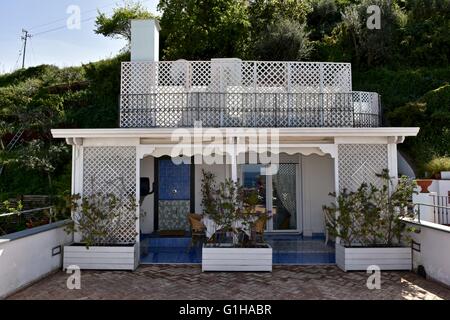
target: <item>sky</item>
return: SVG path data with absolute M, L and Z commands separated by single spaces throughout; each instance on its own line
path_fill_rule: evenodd
M 107 38 L 94 33 L 95 19 L 98 9 L 103 12 L 111 13 L 115 6 L 122 4 L 122 0 L 0 0 L 0 74 L 12 71 L 22 66 L 22 56 L 18 57 L 22 50 L 23 43 L 21 39 L 22 29 L 28 30 L 32 36 L 28 39 L 25 65 L 26 67 L 44 64 L 52 64 L 62 67 L 76 65 L 111 57 L 117 54 L 126 44 L 125 40 Z M 156 10 L 158 0 L 141 0 L 140 2 L 152 12 L 161 15 Z M 80 14 L 80 20 L 79 29 L 72 21 L 77 21 L 77 10 Z

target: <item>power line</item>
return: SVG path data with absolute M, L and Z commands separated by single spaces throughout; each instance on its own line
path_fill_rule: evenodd
M 31 30 L 38 29 L 42 27 L 51 25 L 56 23 L 59 22 L 67 20 L 67 17 L 63 17 L 65 18 L 60 18 L 52 21 L 29 28 Z M 104 8 L 109 7 L 116 4 L 115 0 L 114 3 L 110 3 L 110 4 L 99 7 L 97 7 L 93 9 L 85 11 L 82 12 L 84 13 L 88 13 L 96 11 Z
M 15 63 L 14 66 L 13 70 L 16 70 L 18 66 L 19 60 L 21 56 L 22 52 L 22 49 L 19 49 L 19 53 Z
M 56 31 L 67 28 L 67 25 L 63 25 L 58 27 L 57 27 L 47 30 L 36 33 L 33 35 L 34 37 L 37 36 L 48 33 Z M 96 16 L 92 16 L 94 17 L 91 17 L 81 20 L 80 23 L 86 22 L 92 20 L 96 18 Z
M 29 44 L 30 42 L 30 47 L 32 55 L 34 65 L 35 63 L 36 65 L 36 54 L 35 56 L 33 41 L 32 42 L 30 38 Z
M 18 61 L 22 55 L 22 68 L 26 67 L 25 66 L 26 50 L 27 44 L 27 40 L 32 37 L 36 37 L 37 36 L 67 28 L 67 24 L 56 27 L 36 33 L 30 34 L 28 30 L 22 29 L 22 33 L 25 34 L 20 37 L 23 41 L 23 52 L 20 48 L 18 57 L 14 67 L 15 70 L 18 65 Z M 45 26 L 51 25 L 57 22 L 66 20 L 68 18 L 63 18 L 52 21 L 31 28 L 29 28 L 33 30 Z M 84 13 L 96 11 L 100 9 L 108 7 L 115 4 L 109 4 L 86 11 Z M 87 18 L 80 21 L 82 23 L 95 19 L 98 16 L 92 16 Z M 34 54 L 33 48 L 30 43 L 31 48 L 33 55 L 34 60 L 36 60 Z M 140 2 L 143 3 L 150 1 L 151 0 L 145 0 Z
M 34 37 L 37 36 L 48 33 L 64 29 L 68 26 L 66 25 L 67 24 L 63 25 L 46 30 L 39 32 L 33 34 Z M 92 16 L 85 19 L 83 19 L 79 22 L 81 23 L 89 21 L 94 19 L 98 16 Z M 105 6 L 94 9 L 86 12 L 90 12 L 95 11 L 102 8 L 107 7 L 113 5 L 111 4 L 106 6 Z M 151 0 L 145 0 L 140 3 L 144 3 L 149 1 Z M 66 18 L 62 18 L 64 19 L 59 19 L 59 21 L 64 20 L 66 20 Z M 107 12 L 110 11 L 109 9 Z

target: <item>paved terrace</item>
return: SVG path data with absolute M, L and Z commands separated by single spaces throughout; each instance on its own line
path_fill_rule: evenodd
M 424 279 L 411 272 L 382 272 L 381 290 L 368 290 L 366 286 L 367 274 L 363 272 L 343 272 L 335 266 L 275 266 L 273 273 L 202 273 L 199 265 L 148 265 L 139 267 L 135 272 L 107 271 L 82 271 L 81 290 L 69 290 L 65 287 L 68 274 L 60 271 L 17 293 L 9 298 L 14 299 L 430 299 L 450 299 L 450 290 L 438 284 Z

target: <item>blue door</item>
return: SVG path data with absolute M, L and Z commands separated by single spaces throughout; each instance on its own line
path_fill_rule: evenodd
M 158 227 L 158 231 L 189 231 L 189 226 L 187 216 L 190 211 L 191 205 L 191 164 L 174 164 L 171 159 L 159 159 L 157 172 L 158 178 L 158 197 L 157 201 Z

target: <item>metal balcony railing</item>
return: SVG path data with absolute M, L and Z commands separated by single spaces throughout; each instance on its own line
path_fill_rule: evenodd
M 42 225 L 46 224 L 50 224 L 55 218 L 53 205 L 48 207 L 38 208 L 20 211 L 10 212 L 0 214 L 0 236 L 19 231 L 27 228 L 31 228 Z
M 196 121 L 201 121 L 203 127 L 376 127 L 381 126 L 381 115 L 378 93 L 368 92 L 327 93 L 304 93 L 258 92 L 254 93 L 194 92 L 184 92 L 162 93 L 158 92 L 146 94 L 121 94 L 120 99 L 120 126 L 128 128 L 143 128 L 164 127 L 168 128 L 187 127 L 193 127 Z
M 450 197 L 446 196 L 432 195 L 431 196 L 433 199 L 433 205 L 434 203 L 433 211 L 434 219 L 437 223 L 445 225 L 450 225 Z

